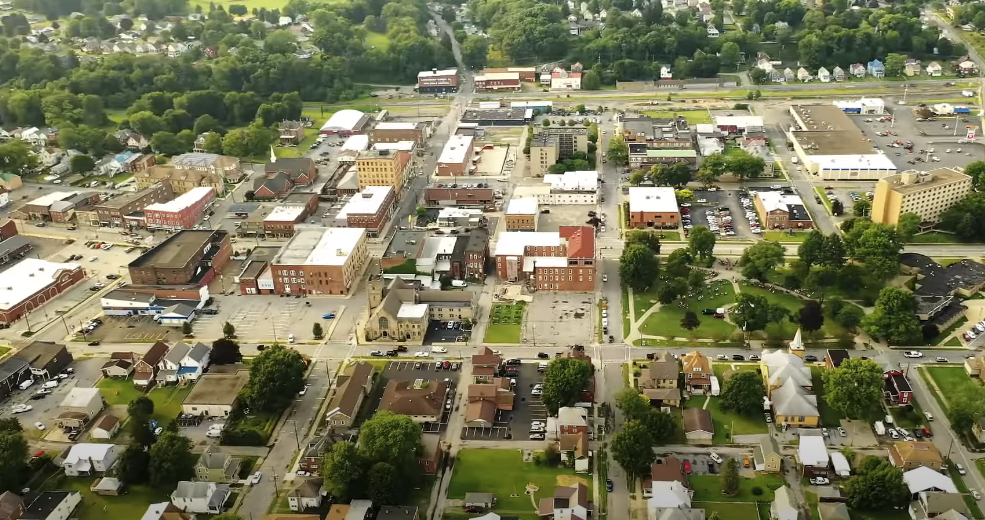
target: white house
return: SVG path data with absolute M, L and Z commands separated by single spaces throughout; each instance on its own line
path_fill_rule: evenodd
M 36 127 L 32 127 L 18 130 L 20 139 L 28 142 L 34 146 L 45 146 L 47 142 L 47 138 L 46 134 Z
M 930 76 L 937 77 L 941 76 L 943 70 L 940 64 L 936 61 L 931 63 L 926 67 L 926 71 Z
M 811 74 L 804 68 L 802 67 L 797 70 L 797 79 L 803 82 L 809 82 L 812 78 Z
M 183 342 L 178 342 L 170 348 L 168 352 L 158 364 L 157 381 L 163 383 L 173 383 L 178 381 L 178 371 L 181 361 L 190 350 L 190 346 Z
M 770 512 L 770 516 L 771 520 L 798 520 L 799 516 L 799 509 L 791 491 L 786 485 L 779 487 L 775 492 L 775 498 L 771 505 Z
M 94 439 L 109 440 L 119 431 L 120 425 L 119 419 L 111 413 L 106 413 L 93 427 L 90 431 L 90 438 Z
M 818 71 L 818 76 L 817 74 L 818 79 L 822 82 L 831 82 L 831 75 L 827 68 L 821 67 Z
M 289 506 L 292 511 L 299 512 L 303 511 L 309 508 L 316 508 L 320 506 L 322 501 L 321 487 L 322 479 L 318 478 L 302 478 L 298 484 L 290 491 L 288 496 Z
M 85 414 L 87 421 L 92 419 L 100 413 L 104 406 L 104 402 L 98 388 L 72 388 L 59 406 L 66 412 L 73 412 Z
M 709 24 L 707 27 L 707 36 L 710 38 L 718 38 L 720 35 L 720 33 L 717 29 L 713 24 Z
M 194 381 L 198 379 L 202 374 L 205 368 L 209 366 L 211 355 L 211 347 L 201 342 L 196 342 L 181 361 L 178 370 L 178 379 Z
M 202 482 L 180 481 L 171 496 L 171 500 L 173 504 L 185 512 L 201 514 L 220 514 L 232 491 L 228 485 L 209 482 Z
M 660 71 L 660 79 L 672 79 L 673 77 L 671 68 L 668 66 L 661 66 Z
M 111 468 L 116 461 L 121 450 L 116 444 L 92 443 L 78 443 L 70 447 L 67 455 L 65 455 L 62 464 L 66 476 L 74 477 L 91 475 L 96 472 L 105 472 Z
M 278 25 L 282 27 L 286 26 L 291 25 L 293 24 L 293 20 L 291 17 L 287 16 L 281 16 L 278 20 Z
M 648 509 L 679 508 L 690 508 L 693 492 L 682 483 L 678 481 L 656 481 L 652 483 L 651 496 L 648 501 Z
M 18 518 L 26 518 L 44 520 L 67 520 L 74 517 L 75 512 L 81 502 L 81 494 L 77 491 L 45 491 L 36 496 L 19 514 L 11 513 Z

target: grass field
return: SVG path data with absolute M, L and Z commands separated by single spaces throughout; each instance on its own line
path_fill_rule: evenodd
M 268 10 L 279 9 L 283 9 L 287 2 L 284 0 L 218 0 L 213 2 L 218 6 L 222 6 L 225 8 L 233 4 L 246 6 L 249 13 L 254 9 L 264 8 Z M 196 5 L 201 5 L 206 13 L 211 2 L 208 0 L 192 0 L 188 3 L 193 10 Z
M 365 44 L 371 48 L 374 47 L 378 48 L 381 50 L 386 50 L 389 45 L 389 41 L 388 37 L 384 34 L 373 32 L 367 32 Z
M 694 335 L 701 337 L 725 340 L 738 328 L 734 325 L 723 320 L 701 314 L 701 310 L 707 308 L 715 309 L 735 302 L 735 293 L 731 283 L 724 281 L 714 281 L 709 283 L 700 300 L 694 298 L 690 300 L 690 309 L 697 314 L 700 324 L 694 331 L 689 331 L 680 326 L 680 322 L 687 310 L 680 307 L 676 301 L 669 305 L 663 306 L 656 312 L 650 315 L 641 327 L 641 332 L 646 335 L 670 337 L 687 337 Z M 649 302 L 640 302 L 638 297 L 635 310 L 639 317 L 642 313 L 653 304 Z M 720 294 L 716 295 L 716 289 Z
M 136 389 L 131 379 L 120 379 L 102 378 L 97 385 L 108 405 L 125 405 L 141 396 L 146 395 L 155 403 L 153 418 L 158 420 L 162 426 L 175 419 L 181 409 L 181 404 L 193 386 L 177 387 L 163 387 L 157 388 L 145 394 Z
M 102 520 L 108 518 L 141 518 L 147 510 L 149 504 L 168 500 L 168 495 L 174 489 L 157 489 L 142 485 L 128 485 L 126 494 L 119 496 L 101 496 L 91 492 L 90 487 L 97 477 L 85 477 L 67 478 L 62 473 L 44 483 L 41 489 L 53 491 L 75 491 L 81 494 L 81 502 L 76 511 L 72 514 L 72 518 L 80 520 Z
M 816 366 L 811 366 L 812 381 L 815 394 L 817 396 L 818 408 L 820 416 L 821 425 L 828 427 L 836 427 L 840 426 L 840 420 L 846 417 L 841 412 L 829 407 L 824 397 L 824 388 L 822 376 L 823 369 Z
M 958 243 L 961 241 L 954 235 L 949 233 L 945 233 L 934 231 L 923 233 L 923 234 L 916 235 L 908 242 L 915 244 L 938 243 Z
M 658 118 L 670 118 L 678 116 L 684 116 L 689 125 L 702 124 L 707 124 L 713 122 L 709 112 L 704 110 L 691 110 L 689 111 L 644 111 L 643 114 L 649 117 Z
M 773 502 L 774 498 L 774 490 L 783 485 L 782 478 L 774 475 L 760 475 L 753 479 L 739 477 L 739 492 L 733 496 L 726 496 L 722 494 L 721 487 L 722 478 L 718 475 L 693 475 L 688 478 L 694 491 L 693 500 L 699 502 L 746 502 L 753 503 L 757 501 Z M 754 495 L 752 491 L 756 486 L 762 490 L 762 494 L 758 496 Z
M 804 242 L 810 233 L 808 232 L 795 232 L 791 233 L 784 231 L 771 231 L 763 234 L 763 238 L 770 241 L 794 243 Z
M 779 304 L 790 311 L 794 316 L 802 308 L 805 301 L 797 297 L 784 293 L 773 293 L 765 289 L 741 283 L 740 292 L 762 296 L 768 299 L 771 304 Z M 784 319 L 782 323 L 771 323 L 765 328 L 768 334 L 786 339 L 792 339 L 796 333 L 799 325 Z M 826 320 L 818 334 L 827 337 L 833 337 L 846 331 L 832 320 Z
M 940 392 L 942 400 L 946 402 L 946 396 L 969 395 L 979 395 L 981 387 L 977 382 L 968 376 L 963 367 L 924 367 L 925 373 L 933 380 Z
M 687 401 L 686 408 L 704 408 L 711 413 L 714 425 L 713 444 L 725 444 L 731 441 L 731 432 L 734 427 L 734 435 L 758 434 L 769 432 L 764 417 L 760 416 L 749 417 L 725 411 L 720 408 L 721 398 L 708 396 L 694 396 Z
M 490 323 L 486 330 L 484 341 L 488 343 L 519 343 L 521 334 L 522 322 L 524 311 L 524 304 L 498 304 L 493 306 L 490 316 Z
M 533 497 L 535 502 L 541 498 L 553 496 L 555 487 L 581 482 L 589 486 L 588 496 L 593 496 L 591 475 L 577 475 L 570 469 L 539 466 L 531 462 L 523 462 L 521 450 L 465 449 L 458 453 L 454 465 L 454 470 L 448 490 L 448 497 L 454 499 L 462 499 L 467 492 L 491 492 L 497 499 L 497 506 L 492 510 L 501 515 L 510 516 L 533 513 L 535 509 L 530 496 L 525 494 L 525 488 L 531 483 L 538 488 Z
M 751 503 L 747 504 L 730 502 L 693 502 L 691 508 L 698 509 L 704 509 L 709 518 L 712 512 L 717 512 L 720 520 L 759 520 L 757 508 L 755 504 Z

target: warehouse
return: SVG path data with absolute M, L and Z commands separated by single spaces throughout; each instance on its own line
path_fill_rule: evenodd
M 873 147 L 869 141 L 848 115 L 840 107 L 833 105 L 814 105 L 810 106 L 792 106 L 789 110 L 794 122 L 793 126 L 788 133 L 788 138 L 805 170 L 823 180 L 877 180 L 897 173 L 897 168 L 891 159 Z
M 863 98 L 865 97 L 856 100 L 838 101 L 832 103 L 847 114 L 872 115 L 881 115 L 885 113 L 885 104 L 883 100 L 878 98 Z
M 533 109 L 526 108 L 517 108 L 513 109 L 467 110 L 461 117 L 461 123 L 473 123 L 479 126 L 525 126 L 533 120 Z
M 84 279 L 86 274 L 81 265 L 73 263 L 57 263 L 35 258 L 27 258 L 0 273 L 0 323 L 7 324 L 13 323 L 28 313 L 38 308 Z
M 357 133 L 361 133 L 368 123 L 370 119 L 369 115 L 357 110 L 345 109 L 335 113 L 329 119 L 320 129 L 321 135 L 332 135 L 347 136 Z

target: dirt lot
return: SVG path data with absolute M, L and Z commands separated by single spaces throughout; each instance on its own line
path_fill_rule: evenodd
M 541 292 L 534 295 L 532 303 L 528 304 L 523 326 L 523 336 L 528 344 L 566 346 L 590 342 L 596 325 L 595 294 Z

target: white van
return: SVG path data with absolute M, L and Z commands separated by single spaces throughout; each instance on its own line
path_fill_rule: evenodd
M 19 387 L 21 390 L 25 390 L 31 386 L 33 385 L 34 381 L 33 379 L 28 379 L 20 383 Z
M 548 367 L 549 363 L 547 362 L 540 362 L 538 368 L 538 372 L 545 372 Z

